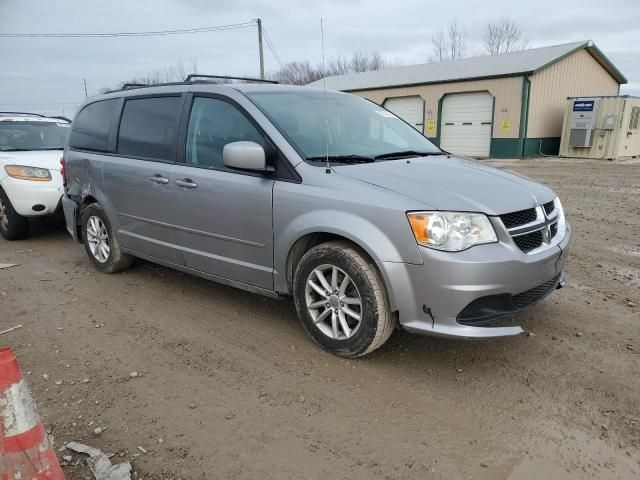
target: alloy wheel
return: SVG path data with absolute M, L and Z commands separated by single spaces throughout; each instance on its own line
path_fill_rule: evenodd
M 362 321 L 362 300 L 357 288 L 350 276 L 343 270 L 333 265 L 325 264 L 317 267 L 310 273 L 305 286 L 305 298 L 308 311 L 318 329 L 327 336 L 336 340 L 343 340 L 351 338 L 357 331 Z
M 91 216 L 88 220 L 86 228 L 87 240 L 90 250 L 95 259 L 104 264 L 108 259 L 111 251 L 108 233 L 104 223 L 98 216 Z

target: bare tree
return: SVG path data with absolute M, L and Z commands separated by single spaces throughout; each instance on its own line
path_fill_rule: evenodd
M 522 31 L 519 25 L 513 19 L 503 18 L 489 20 L 483 39 L 484 47 L 487 52 L 492 55 L 496 55 L 513 51 L 525 49 L 528 45 L 528 41 L 522 38 Z
M 466 56 L 467 48 L 467 34 L 465 30 L 457 24 L 457 20 L 453 20 L 449 25 L 447 30 L 449 54 L 449 59 L 453 60 L 465 57 Z
M 324 75 L 341 75 L 345 74 L 350 73 L 352 69 L 351 64 L 351 59 L 347 57 L 340 56 L 332 59 L 329 59 L 326 65 Z M 318 67 L 319 73 L 322 73 L 322 67 L 320 64 Z
M 447 56 L 446 39 L 444 31 L 436 31 L 432 36 L 433 49 L 434 53 L 434 57 L 429 58 L 431 62 L 441 62 L 447 60 Z
M 281 83 L 296 85 L 304 85 L 320 79 L 324 76 L 321 66 L 320 68 L 312 66 L 309 61 L 294 61 L 286 64 L 278 71 L 269 75 L 270 78 Z
M 351 61 L 351 70 L 354 72 L 361 72 L 384 69 L 390 65 L 389 61 L 385 60 L 379 52 L 373 52 L 369 53 L 365 52 L 357 52 L 353 54 Z
M 384 58 L 379 52 L 357 52 L 349 57 L 340 56 L 327 60 L 325 68 L 321 65 L 313 66 L 309 61 L 296 61 L 285 64 L 281 69 L 270 74 L 269 78 L 279 81 L 281 83 L 304 85 L 320 79 L 327 76 L 337 75 L 383 69 L 388 67 L 397 65 L 397 62 L 389 61 Z
M 177 82 L 184 81 L 189 74 L 198 72 L 198 67 L 197 62 L 194 58 L 187 66 L 183 61 L 178 61 L 175 65 L 169 66 L 155 70 L 146 74 L 136 76 L 128 80 L 120 82 L 117 89 L 121 89 L 126 84 L 132 84 L 153 85 L 163 83 Z M 112 89 L 106 88 L 102 88 L 99 93 L 104 93 L 109 91 Z
M 325 67 L 321 65 L 313 65 L 308 61 L 295 61 L 285 64 L 281 69 L 269 74 L 269 78 L 282 83 L 298 85 L 305 85 L 327 76 L 375 70 L 397 65 L 398 61 L 388 61 L 378 52 L 357 52 L 350 56 L 338 57 L 328 60 Z M 187 68 L 183 62 L 179 62 L 175 65 L 156 70 L 144 75 L 137 76 L 129 80 L 120 83 L 119 88 L 128 83 L 149 85 L 180 81 L 184 80 L 189 73 L 197 73 L 198 69 L 197 64 L 194 60 Z M 216 83 L 228 83 L 228 80 L 221 79 Z
M 465 57 L 467 52 L 467 33 L 458 23 L 454 18 L 449 24 L 446 30 L 436 32 L 432 35 L 432 39 L 434 56 L 430 58 L 431 61 L 442 62 L 440 61 L 454 60 Z

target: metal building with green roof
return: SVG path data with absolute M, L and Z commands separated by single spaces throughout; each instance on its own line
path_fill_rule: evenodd
M 627 79 L 592 41 L 581 41 L 490 56 L 473 57 L 452 61 L 416 65 L 330 77 L 310 84 L 321 87 L 325 81 L 327 88 L 353 93 L 371 99 L 400 116 L 446 150 L 456 153 L 479 157 L 515 158 L 527 156 L 558 154 L 565 106 L 567 97 L 606 96 L 618 95 L 621 84 L 627 83 Z

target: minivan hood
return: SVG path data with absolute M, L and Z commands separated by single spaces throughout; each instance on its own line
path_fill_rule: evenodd
M 417 205 L 416 209 L 425 207 L 437 210 L 480 212 L 492 215 L 497 215 L 530 208 L 553 199 L 555 195 L 553 191 L 544 185 L 508 172 L 473 161 L 456 157 L 438 156 L 427 156 L 362 164 L 337 166 L 333 168 L 336 173 L 390 190 L 419 201 L 425 205 Z
M 60 171 L 60 159 L 63 154 L 63 150 L 34 150 L 32 151 L 0 151 L 0 162 L 7 164 L 11 164 L 43 168 L 55 171 Z

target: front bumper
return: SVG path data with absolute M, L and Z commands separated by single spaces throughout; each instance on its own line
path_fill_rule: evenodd
M 392 305 L 399 311 L 399 322 L 404 329 L 412 332 L 446 337 L 483 338 L 517 335 L 524 331 L 518 326 L 484 326 L 496 320 L 511 316 L 533 305 L 544 298 L 563 282 L 565 262 L 568 254 L 571 237 L 571 227 L 567 225 L 565 236 L 560 243 L 542 252 L 532 255 L 525 254 L 510 242 L 501 241 L 497 243 L 477 246 L 462 252 L 450 253 L 419 247 L 424 260 L 423 265 L 383 262 L 379 265 L 389 289 Z M 496 302 L 497 297 L 503 300 Z
M 2 179 L 2 187 L 7 195 L 15 211 L 20 215 L 26 217 L 37 217 L 50 215 L 54 214 L 59 206 L 64 189 L 59 171 L 51 171 L 52 179 L 46 182 L 42 182 L 19 179 L 7 176 Z

